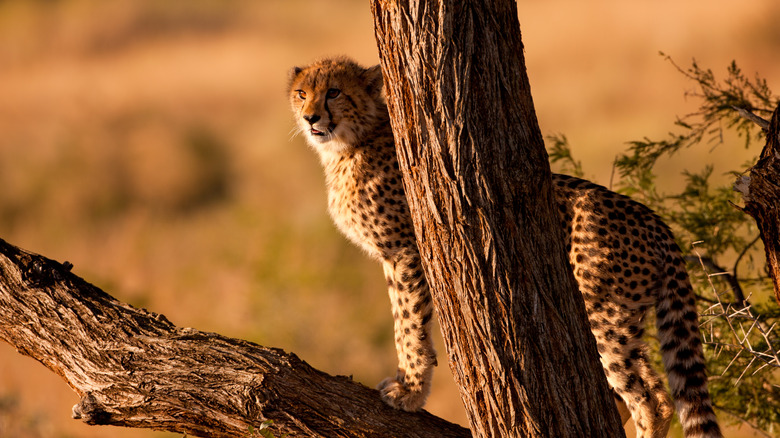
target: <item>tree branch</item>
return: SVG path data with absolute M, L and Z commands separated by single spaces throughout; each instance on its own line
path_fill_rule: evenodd
M 702 256 L 698 255 L 689 255 L 684 257 L 685 261 L 692 264 L 698 263 L 707 270 L 711 271 L 713 274 L 707 273 L 708 276 L 717 275 L 724 277 L 725 281 L 729 284 L 730 290 L 734 296 L 734 303 L 736 307 L 741 308 L 747 305 L 742 288 L 736 276 L 719 265 L 710 257 Z M 710 302 L 716 302 L 716 301 L 697 296 L 698 299 L 703 299 Z
M 0 337 L 12 345 L 21 353 L 32 357 L 63 378 L 82 399 L 73 409 L 73 416 L 93 425 L 111 425 L 157 429 L 208 437 L 248 437 L 267 420 L 274 420 L 270 428 L 277 435 L 346 437 L 445 436 L 462 437 L 471 436 L 468 430 L 424 412 L 414 414 L 395 410 L 381 403 L 378 392 L 342 376 L 330 376 L 313 368 L 293 354 L 244 341 L 173 325 L 163 316 L 122 303 L 70 272 L 71 264 L 64 264 L 27 252 L 0 240 Z
M 780 104 L 775 110 L 767 131 L 767 142 L 757 163 L 750 169 L 749 176 L 741 176 L 735 184 L 735 189 L 741 193 L 745 202 L 744 210 L 756 220 L 765 249 L 770 276 L 773 282 L 776 300 L 780 304 L 780 211 L 778 207 L 780 203 Z

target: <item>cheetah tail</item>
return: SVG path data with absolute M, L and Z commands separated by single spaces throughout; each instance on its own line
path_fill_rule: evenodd
M 685 438 L 722 438 L 707 387 L 707 379 L 695 300 L 682 257 L 678 253 L 673 255 L 665 273 L 665 278 L 656 307 L 656 320 L 663 361 L 668 377 L 670 388 L 683 429 Z

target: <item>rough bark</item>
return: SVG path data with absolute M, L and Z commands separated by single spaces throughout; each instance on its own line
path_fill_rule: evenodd
M 0 240 L 0 337 L 12 345 L 21 353 L 32 357 L 63 378 L 82 399 L 73 409 L 73 415 L 89 424 L 150 428 L 207 437 L 251 437 L 250 428 L 258 429 L 264 420 L 273 420 L 272 431 L 277 435 L 342 437 L 471 436 L 468 430 L 426 413 L 412 414 L 391 409 L 381 402 L 378 392 L 342 376 L 330 376 L 314 369 L 293 354 L 216 334 L 176 327 L 163 316 L 134 308 L 118 301 L 70 272 L 70 267 L 20 249 Z
M 524 63 L 516 6 L 511 0 L 460 1 L 442 0 L 429 2 L 372 0 L 372 10 L 397 150 L 419 246 L 444 335 L 447 353 L 475 436 L 528 437 L 625 436 L 605 378 L 578 289 L 565 254 L 563 232 L 553 207 L 550 170 L 536 119 Z
M 742 195 L 745 203 L 744 210 L 756 220 L 765 249 L 769 274 L 773 283 L 776 300 L 780 305 L 780 136 L 780 104 L 774 112 L 767 131 L 767 142 L 757 162 L 750 170 L 748 176 L 740 177 L 735 186 Z

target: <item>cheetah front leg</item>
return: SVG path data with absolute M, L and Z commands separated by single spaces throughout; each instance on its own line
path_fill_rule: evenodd
M 430 293 L 420 262 L 419 253 L 406 252 L 390 260 L 384 260 L 383 265 L 393 312 L 395 342 L 398 358 L 398 370 L 396 376 L 387 378 L 378 385 L 383 400 L 391 406 L 407 411 L 416 411 L 422 408 L 430 391 L 433 369 L 437 364 L 436 356 L 430 336 L 430 329 L 433 310 Z

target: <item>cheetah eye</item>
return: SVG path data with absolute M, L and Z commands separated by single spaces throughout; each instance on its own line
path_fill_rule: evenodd
M 305 91 L 301 90 L 296 90 L 298 95 L 298 98 L 305 100 L 307 95 Z
M 328 90 L 326 96 L 328 99 L 332 99 L 337 97 L 339 96 L 341 92 L 339 89 L 331 88 L 329 89 Z

